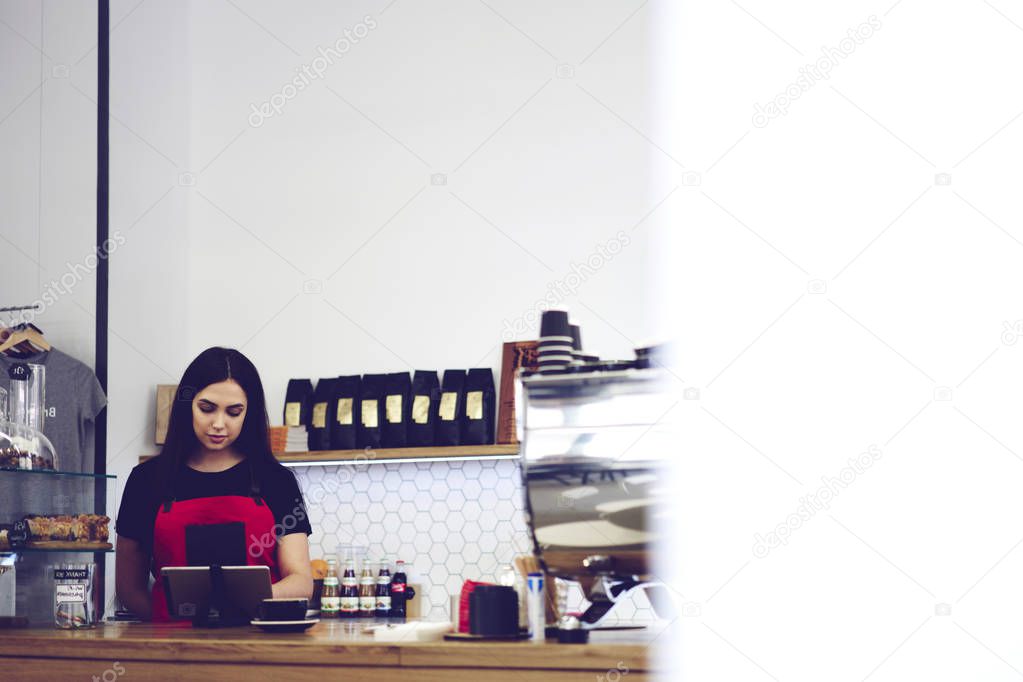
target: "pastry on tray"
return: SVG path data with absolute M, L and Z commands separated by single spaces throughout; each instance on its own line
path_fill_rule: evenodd
M 30 543 L 51 541 L 81 543 L 107 543 L 109 538 L 108 524 L 110 520 L 106 515 L 85 514 L 75 515 L 26 516 L 25 520 L 31 537 Z

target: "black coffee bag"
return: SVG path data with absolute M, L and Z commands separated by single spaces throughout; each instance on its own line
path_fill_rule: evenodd
M 308 451 L 319 451 L 331 449 L 330 437 L 331 431 L 331 426 L 328 420 L 335 410 L 336 406 L 336 399 L 334 395 L 335 378 L 322 378 L 317 382 L 313 397 L 310 420 L 308 428 Z
M 353 376 L 340 376 L 334 382 L 334 408 L 328 415 L 331 427 L 330 436 L 331 450 L 343 450 L 356 449 L 358 440 L 357 435 L 358 426 L 361 422 L 361 378 L 358 374 Z
M 439 446 L 452 446 L 462 444 L 461 434 L 462 422 L 461 415 L 464 409 L 465 399 L 464 395 L 466 376 L 465 370 L 444 370 L 440 398 L 437 402 L 435 440 L 435 444 Z
M 407 443 L 407 427 L 411 410 L 411 378 L 408 372 L 386 374 L 385 384 L 384 415 L 381 441 L 383 447 L 405 447 Z
M 495 429 L 496 395 L 493 373 L 490 368 L 475 368 L 468 370 L 465 383 L 465 407 L 462 413 L 463 422 L 462 435 L 462 445 L 478 445 L 493 444 Z
M 407 445 L 412 446 L 431 446 L 435 444 L 435 435 L 438 405 L 440 398 L 440 389 L 437 372 L 418 370 L 413 374 L 411 393 L 411 408 L 408 431 Z
M 288 384 L 287 388 L 284 415 L 284 426 L 308 426 L 310 422 L 311 405 L 314 392 L 312 382 L 308 379 L 291 379 Z
M 387 375 L 381 374 L 367 374 L 362 377 L 361 396 L 361 412 L 357 432 L 357 448 L 378 448 L 382 446 L 382 428 L 384 421 L 384 406 L 386 394 L 386 385 Z

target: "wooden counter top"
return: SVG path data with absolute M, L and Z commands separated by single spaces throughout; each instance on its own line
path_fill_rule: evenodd
M 269 634 L 252 627 L 213 629 L 194 629 L 187 625 L 126 624 L 104 625 L 92 630 L 14 629 L 0 631 L 0 671 L 17 669 L 19 680 L 53 680 L 72 675 L 101 675 L 117 662 L 129 674 L 150 679 L 190 678 L 210 674 L 218 680 L 319 680 L 336 677 L 337 668 L 345 669 L 345 679 L 381 681 L 395 679 L 407 681 L 414 672 L 417 682 L 439 680 L 592 680 L 611 671 L 629 669 L 629 680 L 646 680 L 654 654 L 652 643 L 668 644 L 670 633 L 659 639 L 664 629 L 594 632 L 588 645 L 534 644 L 530 642 L 411 642 L 379 643 L 363 631 L 367 623 L 323 620 L 305 633 Z

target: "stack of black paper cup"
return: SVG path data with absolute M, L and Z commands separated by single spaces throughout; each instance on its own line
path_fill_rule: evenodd
M 576 366 L 583 364 L 583 354 L 581 340 L 581 332 L 578 324 L 570 322 L 570 331 L 572 338 L 572 364 Z
M 538 367 L 540 372 L 551 372 L 565 370 L 573 360 L 573 336 L 567 312 L 562 310 L 549 310 L 542 313 L 538 355 Z

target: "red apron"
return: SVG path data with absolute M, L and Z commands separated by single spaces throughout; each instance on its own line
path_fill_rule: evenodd
M 161 505 L 154 526 L 153 559 L 152 571 L 155 581 L 152 591 L 152 618 L 154 622 L 170 621 L 161 573 L 164 566 L 187 566 L 186 545 L 186 528 L 190 526 L 244 522 L 247 564 L 252 565 L 265 565 L 270 568 L 271 582 L 275 583 L 281 579 L 276 559 L 276 547 L 275 520 L 273 514 L 254 486 L 253 496 L 219 496 L 167 502 Z

